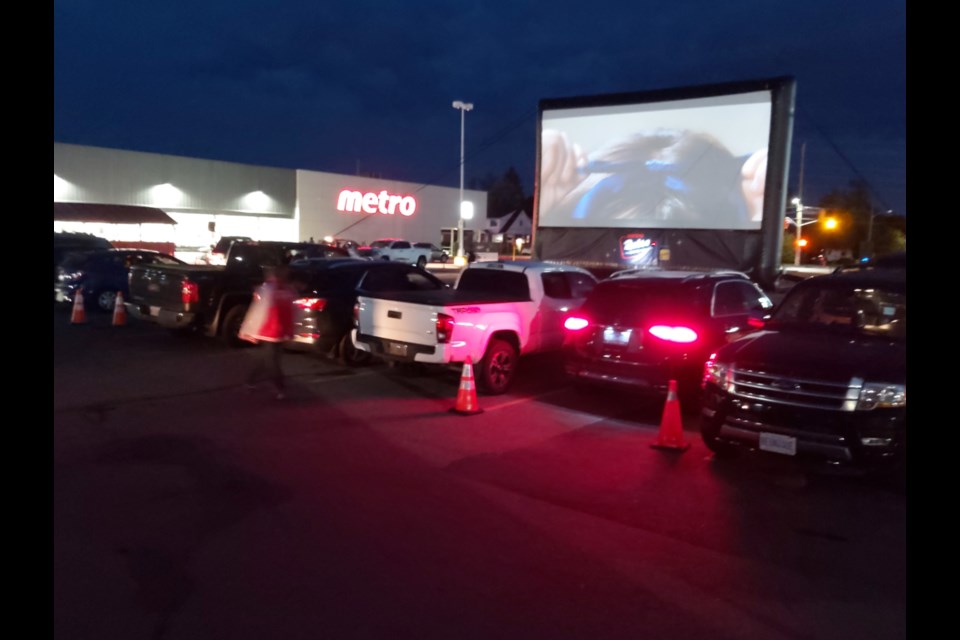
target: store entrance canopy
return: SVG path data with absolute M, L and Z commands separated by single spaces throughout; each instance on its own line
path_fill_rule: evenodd
M 143 223 L 176 224 L 176 221 L 161 209 L 151 207 L 128 205 L 54 202 L 54 221 L 75 222 L 91 222 L 117 224 L 139 224 Z

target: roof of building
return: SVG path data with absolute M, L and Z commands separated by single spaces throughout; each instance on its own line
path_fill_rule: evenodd
M 138 224 L 145 223 L 176 224 L 175 220 L 162 210 L 152 207 L 129 205 L 59 202 L 54 202 L 54 221 L 87 222 L 93 222 L 117 224 Z

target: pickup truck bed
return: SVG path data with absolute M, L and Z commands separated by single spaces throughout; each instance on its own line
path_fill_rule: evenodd
M 454 289 L 445 289 L 436 291 L 422 291 L 379 293 L 375 296 L 382 300 L 435 306 L 480 304 L 504 302 L 530 302 L 530 297 L 525 298 L 496 292 L 483 292 L 461 291 Z

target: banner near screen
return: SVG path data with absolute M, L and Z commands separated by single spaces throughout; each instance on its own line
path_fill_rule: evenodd
M 622 261 L 632 266 L 655 266 L 659 264 L 656 243 L 654 240 L 641 233 L 624 235 L 620 239 L 620 257 Z
M 761 226 L 772 115 L 772 95 L 766 90 L 656 102 L 546 109 L 541 112 L 538 220 L 541 227 L 587 227 L 757 230 Z

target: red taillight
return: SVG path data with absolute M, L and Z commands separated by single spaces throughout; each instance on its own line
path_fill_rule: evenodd
M 676 343 L 690 343 L 695 342 L 698 338 L 698 334 L 692 328 L 680 326 L 656 325 L 649 328 L 648 332 L 652 335 L 663 340 Z
M 437 315 L 436 326 L 437 343 L 447 343 L 450 341 L 455 324 L 454 317 L 440 313 Z
M 750 317 L 746 320 L 749 327 L 756 328 L 762 328 L 765 326 L 765 322 L 762 318 Z
M 359 324 L 360 306 L 358 301 L 353 307 L 353 323 L 354 327 L 359 329 Z
M 199 289 L 197 284 L 189 280 L 185 280 L 182 285 L 181 294 L 181 299 L 183 304 L 195 303 L 199 302 Z
M 589 325 L 589 321 L 585 318 L 574 316 L 569 316 L 564 322 L 564 328 L 570 331 L 579 331 L 585 328 Z
M 322 298 L 299 298 L 294 301 L 294 305 L 302 309 L 311 311 L 320 312 L 324 310 L 327 300 Z

